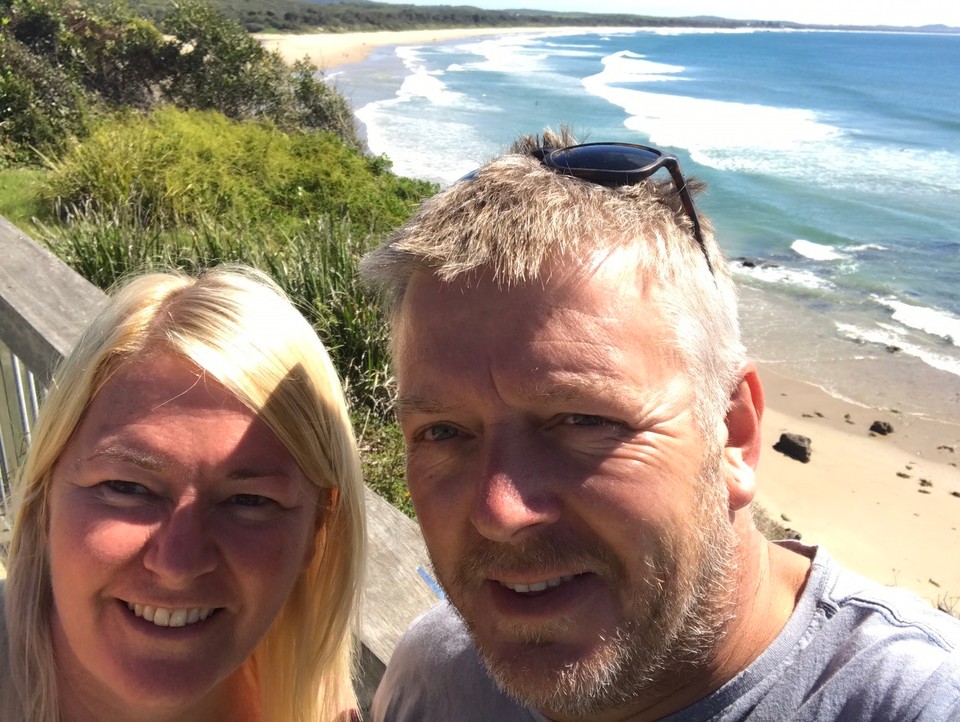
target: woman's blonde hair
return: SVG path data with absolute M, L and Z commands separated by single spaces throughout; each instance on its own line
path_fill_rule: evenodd
M 358 607 L 365 542 L 363 487 L 358 453 L 340 380 L 320 339 L 279 288 L 264 274 L 237 266 L 217 268 L 192 277 L 176 273 L 150 274 L 135 278 L 120 289 L 84 333 L 55 376 L 34 429 L 32 443 L 17 483 L 14 529 L 7 562 L 5 613 L 9 644 L 10 677 L 4 697 L 15 691 L 22 720 L 54 722 L 60 719 L 53 652 L 49 626 L 52 597 L 47 545 L 48 501 L 52 470 L 94 396 L 124 364 L 143 361 L 158 353 L 176 353 L 209 374 L 259 416 L 294 457 L 307 478 L 319 487 L 339 489 L 330 508 L 318 509 L 324 521 L 318 525 L 317 553 L 300 575 L 280 613 L 247 662 L 245 671 L 257 680 L 264 722 L 331 720 L 357 705 L 351 682 L 353 658 L 353 625 Z M 0 701 L 0 716 L 7 721 L 9 698 Z

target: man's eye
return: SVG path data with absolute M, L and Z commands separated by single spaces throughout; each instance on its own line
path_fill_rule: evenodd
M 139 495 L 144 495 L 150 493 L 148 489 L 141 484 L 133 482 L 118 480 L 110 480 L 103 482 L 103 486 L 113 493 L 126 496 Z
M 564 418 L 563 423 L 568 425 L 579 426 L 619 426 L 621 425 L 617 422 L 602 416 L 585 414 L 570 414 Z
M 459 433 L 455 426 L 447 424 L 437 424 L 427 428 L 422 435 L 423 440 L 433 442 L 448 440 L 456 437 Z

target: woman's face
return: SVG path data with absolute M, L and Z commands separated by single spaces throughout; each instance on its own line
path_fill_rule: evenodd
M 49 501 L 49 555 L 54 603 L 51 624 L 63 705 L 100 708 L 101 718 L 133 708 L 140 714 L 210 709 L 227 699 L 231 674 L 242 665 L 268 629 L 314 550 L 319 490 L 305 479 L 294 459 L 263 422 L 218 383 L 176 356 L 166 355 L 124 365 L 93 400 L 54 469 Z

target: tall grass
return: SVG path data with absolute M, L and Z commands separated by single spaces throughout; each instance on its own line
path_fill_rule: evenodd
M 311 224 L 303 223 L 296 232 L 255 229 L 236 223 L 226 223 L 206 215 L 197 216 L 193 225 L 167 229 L 154 226 L 143 227 L 136 213 L 115 208 L 109 215 L 91 208 L 71 210 L 72 223 L 65 226 L 40 224 L 40 239 L 59 257 L 100 288 L 108 289 L 132 274 L 151 270 L 176 268 L 191 271 L 226 262 L 239 262 L 262 269 L 274 278 L 313 325 L 324 340 L 341 375 L 353 404 L 373 414 L 376 419 L 386 419 L 392 400 L 392 380 L 389 369 L 386 322 L 378 298 L 360 284 L 357 271 L 358 260 L 374 240 L 365 232 L 356 233 L 352 221 L 327 217 Z

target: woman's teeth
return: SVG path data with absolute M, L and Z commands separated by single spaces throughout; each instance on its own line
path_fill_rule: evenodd
M 170 609 L 126 602 L 128 609 L 136 615 L 157 626 L 166 627 L 181 627 L 204 620 L 216 611 L 216 608 Z

